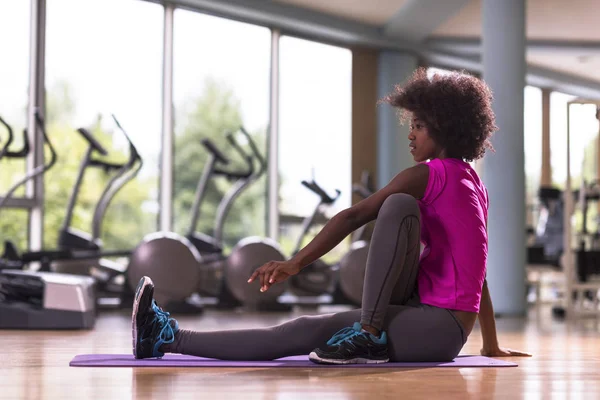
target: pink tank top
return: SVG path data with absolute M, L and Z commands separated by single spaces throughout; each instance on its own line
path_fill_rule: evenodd
M 457 159 L 435 159 L 425 163 L 429 168 L 429 178 L 425 193 L 419 204 L 421 215 L 421 241 L 424 247 L 420 260 L 418 280 L 418 292 L 422 303 L 448 309 L 471 312 L 479 312 L 482 286 L 485 279 L 488 248 L 486 225 L 489 202 L 487 190 L 478 175 L 467 162 Z

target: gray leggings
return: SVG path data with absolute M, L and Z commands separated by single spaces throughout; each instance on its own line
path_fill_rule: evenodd
M 226 360 L 271 360 L 292 355 L 307 355 L 315 348 L 324 346 L 334 333 L 357 322 L 387 331 L 390 361 L 450 361 L 456 357 L 466 342 L 464 329 L 451 311 L 419 303 L 416 286 L 420 249 L 420 212 L 416 200 L 409 195 L 395 194 L 386 199 L 378 215 L 370 245 L 363 290 L 362 309 L 324 315 L 302 316 L 279 325 L 265 328 L 202 332 L 179 329 L 172 344 L 162 346 L 161 351 Z

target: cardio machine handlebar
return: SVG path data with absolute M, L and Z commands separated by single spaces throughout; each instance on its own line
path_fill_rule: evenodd
M 227 133 L 226 138 L 229 142 L 232 147 L 237 151 L 246 162 L 246 163 L 250 166 L 248 167 L 253 169 L 252 160 L 252 156 L 248 155 L 239 144 L 235 139 L 233 133 Z
M 5 156 L 11 158 L 22 158 L 26 157 L 29 153 L 30 148 L 29 145 L 29 141 L 27 133 L 27 129 L 23 129 L 23 146 L 21 150 L 15 151 L 9 151 L 8 148 L 12 142 L 14 138 L 13 131 L 10 125 L 0 118 L 0 123 L 5 126 L 8 131 L 9 137 L 6 143 L 0 151 L 0 159 Z
M 327 194 L 315 181 L 310 182 L 302 180 L 302 185 L 303 185 L 312 191 L 316 194 L 321 198 L 322 203 L 327 204 L 332 204 L 338 199 L 341 194 L 340 190 L 336 189 L 336 196 L 332 198 L 332 197 Z
M 76 131 L 82 135 L 82 136 L 94 150 L 98 151 L 101 155 L 105 156 L 109 153 L 108 152 L 92 135 L 86 128 L 80 128 Z
M 248 167 L 247 170 L 240 172 L 235 172 L 223 170 L 219 169 L 214 172 L 224 175 L 229 179 L 247 179 L 251 177 L 254 172 L 254 165 L 252 161 L 252 157 L 246 153 L 235 139 L 234 135 L 231 133 L 226 134 L 226 138 L 234 149 L 236 150 L 245 161 Z
M 102 223 L 105 213 L 111 202 L 119 191 L 129 182 L 136 177 L 143 165 L 143 161 L 130 137 L 113 114 L 112 116 L 113 120 L 126 139 L 129 145 L 129 158 L 127 162 L 122 164 L 111 163 L 95 160 L 91 160 L 95 165 L 104 166 L 108 173 L 108 169 L 114 169 L 118 171 L 112 178 L 106 186 L 94 211 L 94 215 L 92 225 L 92 236 L 94 240 L 100 238 L 102 227 Z
M 229 142 L 248 164 L 248 170 L 240 172 L 236 171 L 230 171 L 218 168 L 215 168 L 214 173 L 225 176 L 229 179 L 247 179 L 252 176 L 254 169 L 251 156 L 247 155 L 235 139 L 233 134 L 230 133 L 225 136 Z M 202 143 L 207 150 L 220 162 L 226 165 L 230 163 L 230 161 L 218 147 L 209 139 L 205 138 Z
M 32 171 L 12 186 L 0 201 L 0 209 L 3 208 L 8 200 L 17 189 L 28 181 L 34 179 L 39 175 L 43 174 L 48 170 L 53 167 L 57 160 L 57 154 L 51 142 L 48 137 L 45 127 L 45 122 L 40 113 L 36 108 L 34 115 L 36 124 L 42 132 L 44 141 L 50 150 L 51 155 L 49 163 L 38 166 Z M 27 147 L 27 153 L 29 150 L 27 145 Z
M 106 172 L 113 170 L 117 171 L 124 170 L 128 170 L 132 169 L 137 161 L 142 161 L 141 157 L 137 149 L 128 135 L 114 115 L 112 117 L 117 126 L 124 136 L 128 143 L 129 147 L 129 160 L 125 163 L 118 163 L 108 162 L 101 160 L 96 159 L 90 160 L 89 166 L 95 166 L 104 168 Z
M 111 116 L 119 129 L 125 137 L 129 145 L 130 152 L 130 156 L 128 162 L 120 166 L 130 168 L 134 165 L 137 160 L 141 161 L 141 157 L 137 149 L 129 136 L 123 128 L 120 123 L 114 115 Z
M 257 176 L 259 176 L 266 171 L 266 162 L 264 158 L 262 156 L 256 145 L 256 144 L 252 137 L 246 130 L 243 126 L 240 126 L 240 130 L 244 135 L 247 139 L 254 155 L 259 162 L 260 166 L 259 173 L 258 171 Z
M 225 165 L 229 164 L 229 159 L 226 158 L 224 154 L 220 151 L 210 139 L 204 138 L 201 142 L 204 147 L 220 162 Z
M 8 146 L 12 143 L 13 139 L 13 132 L 11 127 L 0 117 L 0 123 L 7 129 L 8 133 L 8 137 L 7 141 L 3 147 L 0 151 L 0 158 L 4 156 L 8 151 Z

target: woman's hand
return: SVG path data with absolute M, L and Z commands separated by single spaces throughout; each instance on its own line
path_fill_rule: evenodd
M 480 352 L 482 356 L 493 357 L 531 357 L 532 355 L 531 353 L 515 350 L 499 347 L 501 346 L 496 346 L 491 348 L 482 348 Z
M 285 280 L 291 276 L 299 273 L 301 269 L 300 265 L 294 262 L 287 260 L 289 261 L 271 261 L 256 269 L 248 281 L 248 283 L 252 283 L 255 279 L 260 278 L 261 287 L 260 291 L 265 292 L 273 284 L 281 282 Z

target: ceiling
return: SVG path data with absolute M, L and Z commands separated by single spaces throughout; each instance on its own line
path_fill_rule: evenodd
M 526 29 L 528 40 L 537 40 L 543 42 L 544 48 L 532 46 L 528 48 L 526 56 L 529 64 L 600 82 L 600 29 L 598 29 L 598 11 L 600 0 L 527 0 Z M 407 20 L 401 20 L 401 13 L 413 4 L 423 5 L 430 0 L 275 0 L 273 1 L 304 8 L 380 28 L 384 31 L 396 20 L 406 24 Z M 466 39 L 477 45 L 481 35 L 481 16 L 482 0 L 444 0 L 445 2 L 452 1 L 456 4 L 456 9 L 446 14 L 444 18 L 427 36 L 426 41 L 440 39 L 460 41 Z M 582 43 L 587 46 L 575 46 Z
M 277 2 L 307 8 L 328 14 L 333 15 L 376 26 L 384 25 L 404 4 L 407 0 L 274 0 Z
M 597 28 L 598 18 L 598 7 L 600 3 L 596 0 L 527 0 L 526 19 L 527 38 L 532 39 L 575 40 L 600 40 L 600 32 Z M 471 0 L 462 10 L 443 24 L 435 31 L 434 36 L 457 36 L 478 37 L 481 33 L 481 0 Z

